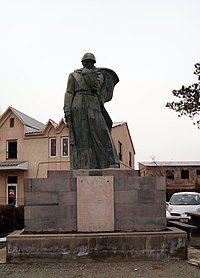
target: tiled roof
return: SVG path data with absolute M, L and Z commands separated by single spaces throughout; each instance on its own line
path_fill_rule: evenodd
M 27 161 L 19 161 L 13 162 L 7 161 L 5 162 L 0 162 L 0 167 L 3 166 L 17 166 Z
M 44 124 L 38 121 L 23 113 L 19 111 L 14 108 L 10 107 L 10 108 L 21 120 L 24 123 L 25 127 L 25 133 L 40 132 L 42 131 L 45 126 Z
M 28 162 L 26 161 L 5 161 L 7 162 L 3 161 L 5 162 L 0 162 L 0 171 L 5 170 L 28 170 Z
M 161 161 L 163 162 L 156 161 L 154 161 L 149 162 L 140 162 L 138 163 L 147 167 L 153 167 L 158 166 L 162 167 L 171 166 L 173 167 L 178 166 L 200 166 L 200 161 Z

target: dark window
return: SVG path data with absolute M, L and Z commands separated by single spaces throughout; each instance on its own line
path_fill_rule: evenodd
M 50 156 L 56 156 L 56 138 L 51 138 L 50 141 Z
M 130 151 L 129 154 L 129 166 L 132 167 L 132 155 Z
M 200 169 L 197 169 L 196 171 L 196 175 L 200 175 Z
M 16 159 L 17 157 L 17 140 L 8 140 L 7 143 L 7 159 Z
M 172 170 L 166 170 L 166 178 L 169 179 L 174 180 L 174 171 Z
M 189 170 L 181 170 L 181 179 L 189 179 Z
M 10 118 L 10 127 L 14 127 L 14 118 Z
M 123 161 L 122 160 L 122 144 L 119 140 L 118 143 L 118 154 L 119 160 Z
M 60 155 L 64 156 L 68 156 L 68 146 L 69 142 L 68 138 L 62 138 L 62 154 Z

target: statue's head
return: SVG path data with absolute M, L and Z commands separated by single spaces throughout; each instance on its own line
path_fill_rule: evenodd
M 89 68 L 87 69 L 91 69 L 94 65 L 96 63 L 96 59 L 94 55 L 91 53 L 88 53 L 84 54 L 84 55 L 81 61 L 84 67 Z

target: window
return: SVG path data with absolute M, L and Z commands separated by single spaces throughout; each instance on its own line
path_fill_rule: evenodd
M 8 139 L 7 144 L 6 148 L 7 146 L 6 153 L 6 159 L 16 159 L 17 157 L 17 140 L 9 140 Z
M 166 178 L 172 180 L 174 180 L 174 170 L 166 170 Z
M 8 176 L 7 179 L 7 183 L 10 184 L 14 184 L 12 183 L 17 184 L 17 176 Z
M 189 179 L 189 170 L 181 170 L 181 179 Z
M 52 157 L 56 156 L 56 138 L 50 138 L 50 156 Z
M 132 167 L 132 155 L 130 151 L 129 154 L 129 166 Z
M 200 198 L 198 194 L 190 193 L 187 194 L 185 193 L 181 194 L 174 194 L 171 199 L 170 202 L 171 205 L 196 205 L 200 204 Z
M 69 154 L 69 138 L 68 137 L 64 137 L 62 138 L 61 139 L 61 156 L 68 156 Z
M 200 169 L 197 169 L 196 171 L 196 175 L 200 175 Z
M 123 161 L 122 160 L 122 144 L 119 140 L 118 143 L 118 154 L 119 160 Z
M 10 127 L 14 127 L 14 118 L 10 118 Z

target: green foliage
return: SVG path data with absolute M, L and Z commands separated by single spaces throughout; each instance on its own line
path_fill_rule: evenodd
M 178 90 L 173 90 L 172 92 L 175 97 L 179 98 L 179 101 L 175 102 L 175 101 L 166 103 L 166 107 L 167 107 L 177 112 L 179 117 L 183 115 L 189 116 L 193 121 L 195 116 L 199 117 L 200 113 L 200 82 L 190 85 L 189 87 L 182 86 L 182 88 Z M 195 66 L 195 70 L 194 74 L 198 75 L 198 80 L 200 81 L 200 63 L 196 63 Z M 197 119 L 193 124 L 197 125 L 199 129 L 200 127 L 200 119 Z
M 1 205 L 0 208 L 0 234 L 6 234 L 15 230 L 20 230 L 24 228 L 24 206 L 14 207 L 16 206 L 11 205 L 7 205 L 5 206 Z

